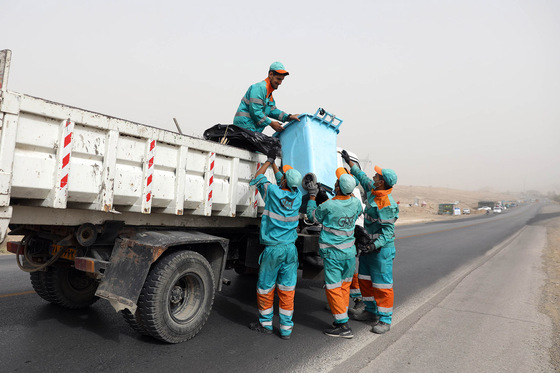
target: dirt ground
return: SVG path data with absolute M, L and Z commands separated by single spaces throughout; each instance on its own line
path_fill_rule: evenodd
M 400 209 L 398 225 L 449 219 L 460 219 L 466 217 L 465 215 L 457 216 L 437 215 L 438 203 L 452 203 L 457 202 L 458 207 L 471 209 L 471 214 L 484 214 L 486 211 L 477 211 L 478 201 L 485 200 L 495 201 L 504 200 L 518 200 L 520 196 L 510 193 L 500 193 L 492 191 L 467 191 L 444 188 L 407 186 L 396 186 L 393 192 L 393 196 L 399 203 Z M 550 352 L 552 363 L 556 371 L 560 371 L 560 306 L 560 247 L 560 217 L 548 220 L 544 223 L 547 228 L 547 246 L 543 255 L 543 268 L 547 277 L 546 283 L 542 290 L 542 294 L 540 306 L 540 311 L 550 317 L 553 323 L 553 342 Z M 6 253 L 5 242 L 0 245 L 0 254 Z M 20 240 L 21 236 L 8 236 L 9 240 Z
M 543 255 L 543 266 L 548 279 L 542 291 L 540 307 L 540 311 L 550 317 L 554 326 L 552 345 L 550 352 L 552 363 L 556 371 L 560 373 L 560 278 L 560 218 L 557 217 L 546 222 L 547 232 L 547 247 Z

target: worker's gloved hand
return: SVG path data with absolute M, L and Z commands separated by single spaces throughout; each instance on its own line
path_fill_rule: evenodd
M 302 184 L 303 189 L 307 190 L 310 196 L 317 196 L 317 195 L 319 191 L 319 187 L 318 187 L 316 175 L 312 173 L 308 173 L 303 177 Z
M 274 163 L 275 160 L 277 155 L 277 148 L 275 147 L 273 147 L 268 151 L 267 156 L 267 162 Z
M 379 250 L 375 248 L 374 240 L 370 237 L 365 228 L 359 225 L 356 225 L 354 230 L 355 244 L 357 251 L 357 255 L 365 255 L 374 252 L 379 252 Z
M 349 165 L 350 165 L 351 159 L 350 161 L 350 156 L 348 154 L 346 150 L 342 150 L 341 153 L 341 155 L 345 162 Z
M 307 189 L 310 196 L 312 196 L 316 197 L 319 191 L 319 188 L 317 183 L 315 182 L 308 184 L 308 189 Z

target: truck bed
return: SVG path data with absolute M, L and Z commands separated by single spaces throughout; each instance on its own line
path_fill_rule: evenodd
M 266 161 L 266 156 L 225 145 L 168 131 L 23 94 L 7 91 L 4 84 L 0 93 L 0 240 L 4 239 L 8 224 L 78 225 L 84 223 L 100 223 L 107 220 L 124 220 L 129 225 L 150 225 L 192 227 L 238 227 L 256 223 L 263 206 L 262 198 L 248 185 L 260 163 Z M 266 176 L 273 180 L 271 169 Z

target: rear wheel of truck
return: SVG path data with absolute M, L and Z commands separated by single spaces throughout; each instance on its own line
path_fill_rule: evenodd
M 60 306 L 71 309 L 85 308 L 94 303 L 99 299 L 95 294 L 98 284 L 94 279 L 89 277 L 83 272 L 70 267 L 51 267 L 48 272 L 43 272 L 45 275 L 45 282 L 48 292 L 49 301 Z
M 30 275 L 31 283 L 34 290 L 41 298 L 49 302 L 53 302 L 54 300 L 50 295 L 48 288 L 47 278 L 48 274 L 47 273 L 49 269 L 48 267 L 47 271 L 41 271 L 31 272 Z
M 127 324 L 134 330 L 139 333 L 143 335 L 150 335 L 145 329 L 142 322 L 140 317 L 139 316 L 139 312 L 137 309 L 135 313 L 132 313 L 129 309 L 125 309 L 121 311 L 121 313 Z
M 139 297 L 137 312 L 145 330 L 153 337 L 169 343 L 179 343 L 193 338 L 202 328 L 209 316 L 214 299 L 215 285 L 213 273 L 209 263 L 202 255 L 191 251 L 182 251 L 173 253 L 161 259 L 150 271 Z

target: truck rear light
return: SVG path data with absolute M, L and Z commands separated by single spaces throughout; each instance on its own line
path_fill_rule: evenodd
M 6 243 L 7 251 L 12 253 L 16 255 L 20 247 L 20 242 L 14 241 L 10 241 Z
M 95 273 L 95 260 L 91 258 L 83 257 L 76 257 L 74 260 L 74 264 L 75 268 L 81 271 L 82 271 L 90 273 Z
M 101 260 L 88 257 L 76 257 L 74 260 L 74 267 L 78 270 L 98 275 L 104 275 L 106 269 L 109 265 L 108 261 Z

